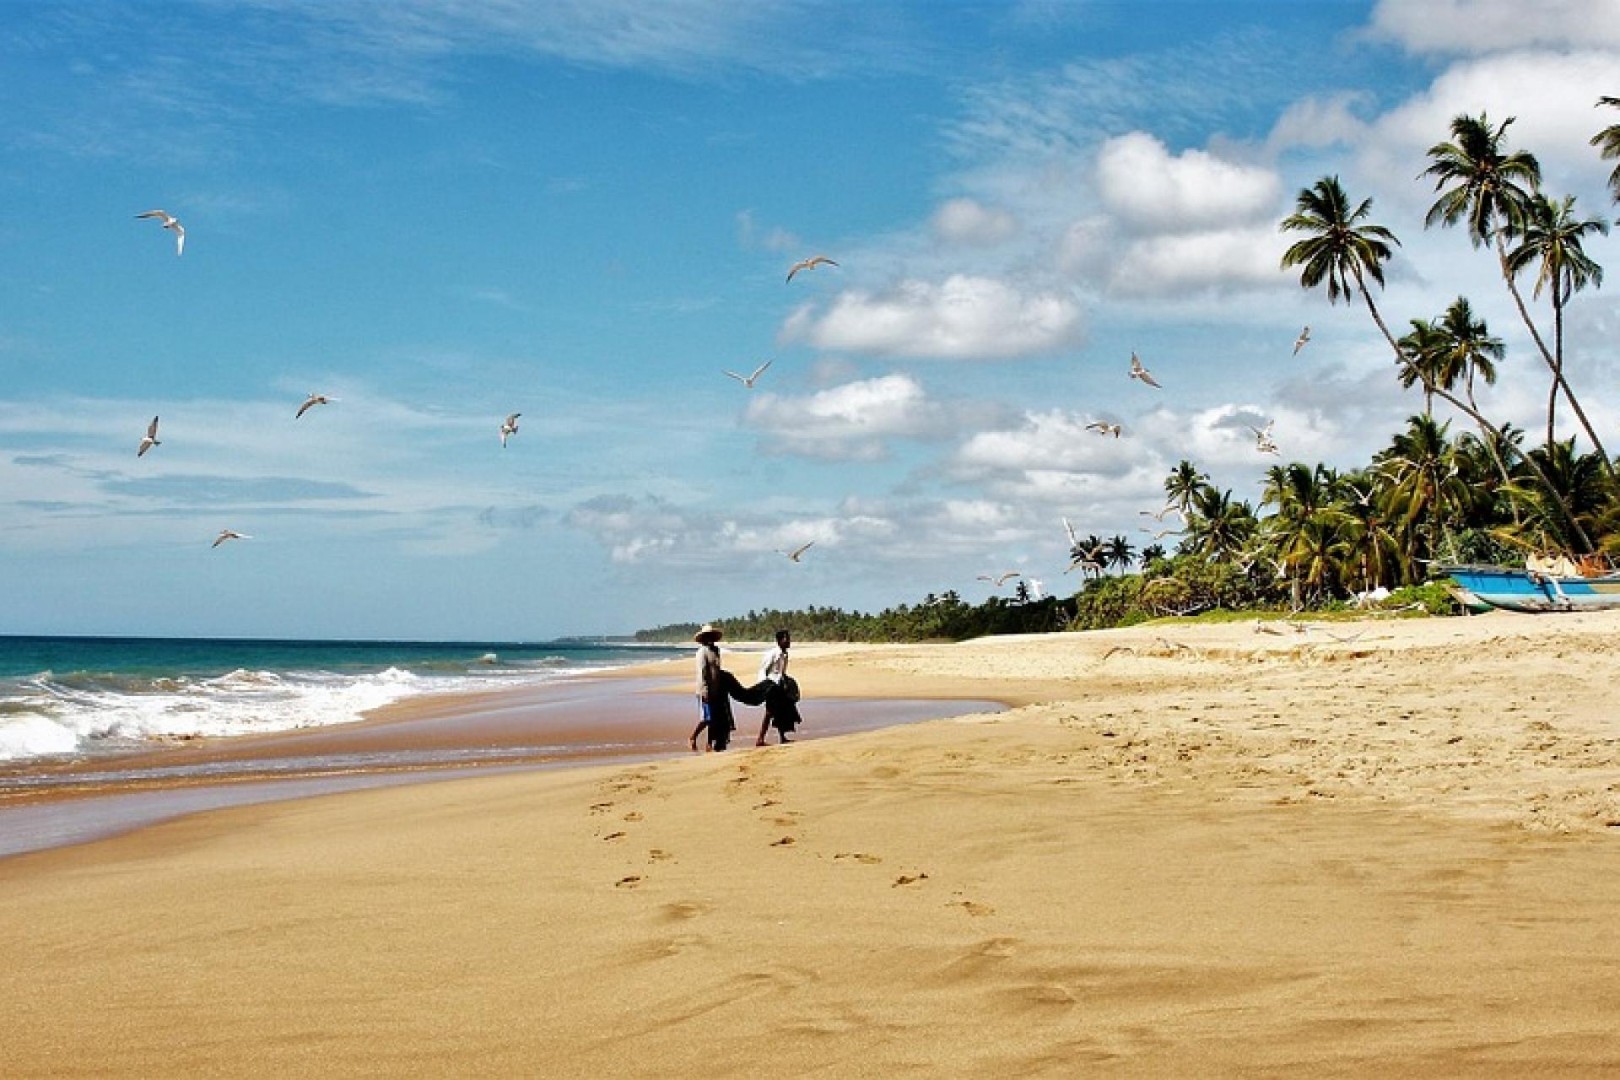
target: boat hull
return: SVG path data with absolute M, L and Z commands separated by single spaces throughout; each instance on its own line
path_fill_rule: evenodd
M 1519 568 L 1468 566 L 1443 568 L 1443 572 L 1461 589 L 1493 608 L 1526 613 L 1620 609 L 1620 574 L 1591 577 L 1552 574 Z

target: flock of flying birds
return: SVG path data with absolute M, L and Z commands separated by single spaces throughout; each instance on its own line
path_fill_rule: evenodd
M 1102 545 L 1086 548 L 1069 520 L 1065 516 L 1062 520 L 1068 538 L 1071 561 L 1064 574 L 1080 569 L 1082 573 L 1103 571 Z M 1280 457 L 1280 449 L 1272 434 L 1275 420 L 1268 420 L 1263 428 L 1247 425 L 1256 438 L 1256 451 Z M 1133 351 L 1129 360 L 1128 377 L 1154 389 L 1162 389 L 1162 385 Z M 1096 420 L 1086 423 L 1086 429 L 1106 437 L 1120 438 L 1124 427 L 1118 422 Z M 977 579 L 988 582 L 996 589 L 1004 587 L 1008 581 L 1024 578 L 1019 571 L 1005 571 L 995 575 L 979 574 Z M 1139 511 L 1143 515 L 1162 523 L 1167 514 L 1183 515 L 1179 507 L 1169 504 L 1157 511 Z M 1296 356 L 1310 340 L 1311 328 L 1306 324 L 1293 342 L 1292 355 Z M 1183 532 L 1183 528 L 1164 528 L 1156 531 L 1144 526 L 1141 531 L 1149 534 L 1155 541 Z M 1034 593 L 1039 593 L 1040 583 L 1034 579 L 1024 579 L 1034 586 Z
M 137 220 L 151 219 L 158 222 L 163 229 L 175 234 L 176 256 L 183 256 L 186 232 L 182 224 L 174 215 L 163 209 L 154 209 L 134 215 Z M 825 255 L 816 255 L 796 262 L 788 271 L 786 279 L 790 283 L 799 272 L 823 266 L 839 266 L 837 262 Z M 137 447 L 137 457 L 144 457 L 152 448 L 163 445 L 158 437 L 160 417 L 154 415 Z M 511 412 L 500 424 L 498 430 L 501 447 L 505 449 L 510 438 L 518 432 L 521 412 Z M 337 398 L 312 392 L 296 409 L 294 419 L 300 419 L 312 408 L 337 402 Z M 730 371 L 723 372 L 750 390 L 771 365 L 772 360 L 767 360 L 746 376 Z M 227 528 L 221 530 L 210 545 L 216 548 L 227 541 L 251 539 L 249 535 Z M 790 551 L 778 549 L 778 553 L 797 564 L 815 541 L 809 541 Z
M 1071 562 L 1065 573 L 1077 570 L 1101 572 L 1101 548 L 1084 549 L 1074 528 L 1065 516 L 1062 520 L 1068 537 Z M 181 222 L 166 210 L 155 209 L 136 214 L 135 218 L 156 220 L 164 230 L 174 233 L 177 256 L 183 255 L 186 232 Z M 1024 579 L 1038 600 L 1042 583 L 1015 570 L 977 576 L 999 590 L 1012 580 Z M 1156 390 L 1163 387 L 1133 350 L 1130 357 L 1128 377 Z M 824 255 L 814 255 L 792 264 L 785 278 L 790 284 L 797 274 L 823 266 L 839 266 L 838 262 Z M 1268 421 L 1263 429 L 1248 425 L 1256 437 L 1256 450 L 1262 453 L 1281 455 L 1272 433 L 1274 421 Z M 722 368 L 723 373 L 751 391 L 774 361 L 767 359 L 747 375 Z M 162 444 L 158 437 L 159 417 L 154 415 L 136 449 L 138 458 Z M 521 412 L 512 412 L 498 426 L 502 449 L 518 431 Z M 1118 439 L 1124 434 L 1121 423 L 1099 420 L 1085 424 L 1087 430 Z M 312 392 L 297 408 L 294 419 L 302 418 L 310 409 L 339 400 L 322 394 Z M 210 546 L 217 548 L 226 541 L 252 539 L 249 535 L 227 528 L 221 530 Z M 791 550 L 776 549 L 778 553 L 797 565 L 815 541 L 809 541 Z M 1293 343 L 1294 356 L 1310 341 L 1310 327 L 1306 325 Z M 1168 512 L 1181 513 L 1173 504 L 1156 511 L 1140 512 L 1161 522 Z M 1156 532 L 1143 527 L 1156 540 L 1179 533 L 1181 529 L 1164 529 Z

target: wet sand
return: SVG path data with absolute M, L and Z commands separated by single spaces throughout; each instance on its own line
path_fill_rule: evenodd
M 109 840 L 0 860 L 0 1001 L 11 1020 L 6 1065 L 14 1075 L 1074 1076 L 1596 1076 L 1620 1072 L 1614 1001 L 1620 942 L 1620 616 L 1489 616 L 1464 620 L 1158 627 L 929 646 L 829 649 L 797 668 L 812 704 L 835 689 L 974 693 L 1014 707 L 769 748 L 420 784 L 195 815 Z

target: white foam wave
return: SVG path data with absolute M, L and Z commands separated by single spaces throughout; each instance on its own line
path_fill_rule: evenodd
M 64 686 L 41 675 L 6 696 L 0 715 L 0 761 L 129 747 L 144 741 L 253 734 L 352 722 L 382 705 L 425 693 L 464 690 L 479 684 L 477 679 L 424 677 L 394 667 L 381 672 L 358 676 L 237 671 L 205 680 L 178 679 L 147 682 L 140 692 Z

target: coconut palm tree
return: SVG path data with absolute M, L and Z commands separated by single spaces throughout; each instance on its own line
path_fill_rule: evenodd
M 1549 293 L 1554 317 L 1553 382 L 1549 392 L 1547 446 L 1555 443 L 1555 414 L 1558 389 L 1563 384 L 1569 401 L 1607 471 L 1614 472 L 1590 422 L 1563 380 L 1563 330 L 1565 306 L 1574 293 L 1588 286 L 1601 287 L 1604 270 L 1584 252 L 1583 238 L 1593 233 L 1608 235 L 1608 222 L 1600 218 L 1576 219 L 1573 195 L 1556 202 L 1539 193 L 1532 199 L 1517 237 L 1519 244 L 1506 253 L 1505 266 L 1512 277 L 1534 265 L 1538 270 L 1531 297 L 1538 299 L 1545 288 Z
M 1173 506 L 1185 517 L 1195 499 L 1201 491 L 1209 486 L 1209 476 L 1197 469 L 1190 460 L 1182 459 L 1173 469 L 1164 482 L 1164 487 L 1169 505 Z
M 1127 537 L 1117 534 L 1103 545 L 1101 558 L 1105 565 L 1116 569 L 1122 573 L 1129 570 L 1136 560 L 1135 548 Z
M 1590 144 L 1599 148 L 1601 158 L 1605 160 L 1620 158 L 1620 123 L 1614 123 L 1600 131 L 1591 138 Z M 1611 172 L 1608 182 L 1614 199 L 1620 202 L 1620 164 Z M 1597 105 L 1620 108 L 1620 97 L 1602 96 Z
M 1443 384 L 1442 371 L 1447 343 L 1444 332 L 1436 323 L 1422 319 L 1410 319 L 1411 331 L 1399 339 L 1398 344 L 1408 358 L 1399 375 L 1400 384 L 1406 390 L 1417 384 L 1422 385 L 1424 393 L 1424 415 L 1432 417 L 1434 388 Z
M 1386 502 L 1406 542 L 1406 550 L 1415 558 L 1429 558 L 1440 544 L 1447 522 L 1455 519 L 1470 500 L 1470 488 L 1461 480 L 1454 447 L 1447 435 L 1447 424 L 1437 424 L 1432 417 L 1414 416 L 1409 419 L 1407 431 L 1394 435 L 1390 448 L 1376 456 L 1376 466 L 1389 480 Z
M 1449 124 L 1453 141 L 1434 144 L 1427 153 L 1430 164 L 1419 177 L 1433 177 L 1440 196 L 1425 215 L 1425 228 L 1441 223 L 1449 227 L 1466 220 L 1469 240 L 1475 247 L 1494 242 L 1499 244 L 1504 233 L 1512 231 L 1522 219 L 1531 195 L 1539 188 L 1541 176 L 1538 160 L 1525 150 L 1507 154 L 1502 147 L 1506 131 L 1515 121 L 1512 116 L 1494 129 L 1485 113 L 1477 117 L 1458 115 Z
M 1222 492 L 1207 486 L 1198 491 L 1189 510 L 1186 535 L 1182 545 L 1184 549 L 1216 562 L 1229 560 L 1243 550 L 1256 531 L 1257 522 L 1249 503 L 1234 500 L 1230 491 Z
M 1535 211 L 1533 207 L 1542 177 L 1535 156 L 1525 151 L 1509 153 L 1503 148 L 1506 132 L 1514 117 L 1493 128 L 1484 113 L 1478 117 L 1456 116 L 1450 125 L 1454 141 L 1435 144 L 1428 152 L 1430 164 L 1419 177 L 1434 177 L 1439 196 L 1425 217 L 1426 228 L 1438 222 L 1449 227 L 1466 220 L 1469 239 L 1476 248 L 1488 243 L 1494 246 L 1505 283 L 1524 324 L 1553 377 L 1554 393 L 1562 392 L 1580 418 L 1585 415 L 1566 380 L 1560 362 L 1541 335 L 1518 288 L 1507 245 L 1509 239 L 1522 233 Z M 1584 429 L 1605 462 L 1607 458 L 1588 423 Z
M 1330 303 L 1344 297 L 1348 303 L 1352 283 L 1364 300 L 1374 322 L 1404 370 L 1413 368 L 1412 360 L 1391 333 L 1375 303 L 1367 283 L 1368 278 L 1383 286 L 1383 264 L 1394 255 L 1390 245 L 1399 243 L 1385 227 L 1364 223 L 1371 206 L 1370 198 L 1352 208 L 1337 177 L 1323 177 L 1312 187 L 1299 191 L 1295 212 L 1280 222 L 1280 230 L 1305 232 L 1308 236 L 1289 247 L 1282 257 L 1282 267 L 1301 266 L 1301 286 L 1312 289 L 1326 282 Z M 1427 392 L 1447 402 L 1473 420 L 1483 433 L 1494 431 L 1494 426 L 1475 406 L 1434 383 L 1421 369 L 1415 369 Z M 1556 497 L 1556 493 L 1535 460 L 1527 456 L 1522 459 L 1543 486 Z M 1585 536 L 1570 512 L 1565 513 L 1573 530 Z

